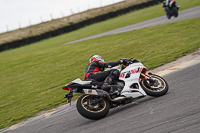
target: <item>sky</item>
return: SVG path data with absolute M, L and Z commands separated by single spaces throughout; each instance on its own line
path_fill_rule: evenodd
M 72 13 L 76 13 L 84 11 L 90 9 L 104 6 L 119 2 L 124 0 L 0 0 L 0 33 L 1 33 L 21 28 L 36 24 L 43 22 L 52 20 L 53 17 L 53 19 L 60 18 L 71 15 Z

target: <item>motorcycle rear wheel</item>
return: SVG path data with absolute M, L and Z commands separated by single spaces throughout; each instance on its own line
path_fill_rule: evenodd
M 157 75 L 153 74 L 151 74 L 149 75 L 153 78 L 152 79 L 156 81 L 153 85 L 150 85 L 148 81 L 149 80 L 145 80 L 147 79 L 141 81 L 140 84 L 143 89 L 146 93 L 147 95 L 157 97 L 164 95 L 168 92 L 169 87 L 167 82 L 161 77 Z
M 96 96 L 86 95 L 82 95 L 78 100 L 76 106 L 79 113 L 84 117 L 88 119 L 97 120 L 102 118 L 106 116 L 109 112 L 110 107 L 108 101 L 104 99 L 99 100 L 99 101 L 94 104 L 94 102 L 92 105 L 91 101 L 91 97 L 95 97 Z

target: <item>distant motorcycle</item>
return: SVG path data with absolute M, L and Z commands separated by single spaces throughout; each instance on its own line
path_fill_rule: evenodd
M 163 6 L 166 13 L 167 18 L 170 19 L 172 16 L 177 17 L 178 17 L 178 14 L 179 6 L 176 5 L 176 0 L 174 0 L 169 3 L 171 4 L 166 5 L 165 3 Z
M 161 77 L 157 75 L 150 73 L 146 73 L 146 68 L 142 63 L 137 60 L 129 59 L 124 59 L 123 57 L 123 60 L 127 60 L 120 66 L 115 67 L 107 69 L 117 69 L 120 71 L 120 75 L 118 79 L 114 84 L 118 86 L 117 88 L 114 88 L 108 91 L 105 91 L 101 89 L 101 85 L 95 81 L 83 81 L 79 79 L 79 78 L 64 86 L 63 89 L 69 91 L 69 93 L 64 96 L 64 97 L 68 99 L 68 104 L 69 102 L 71 106 L 71 98 L 73 97 L 73 93 L 76 92 L 83 92 L 84 94 L 78 98 L 76 105 L 78 112 L 84 117 L 89 119 L 96 120 L 100 119 L 104 117 L 109 113 L 109 109 L 130 103 L 136 100 L 144 97 L 148 95 L 151 96 L 156 97 L 164 95 L 168 92 L 168 87 L 169 89 L 167 82 Z

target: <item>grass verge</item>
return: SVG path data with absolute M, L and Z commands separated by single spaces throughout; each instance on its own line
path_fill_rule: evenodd
M 57 106 L 66 103 L 66 99 L 62 98 L 66 92 L 61 89 L 65 84 L 79 77 L 83 79 L 85 66 L 87 66 L 89 57 L 94 54 L 99 54 L 107 61 L 116 61 L 121 57 L 131 58 L 132 57 L 143 62 L 148 69 L 151 69 L 172 61 L 195 50 L 200 47 L 200 34 L 199 30 L 200 26 L 200 18 L 193 19 L 162 25 L 132 31 L 103 37 L 66 45 L 58 45 L 66 42 L 67 38 L 64 39 L 64 35 L 45 40 L 31 45 L 6 51 L 0 53 L 0 82 L 1 86 L 0 91 L 0 128 L 8 127 L 21 121 L 36 115 L 40 111 L 49 109 Z M 74 98 L 78 98 L 79 94 L 76 94 Z

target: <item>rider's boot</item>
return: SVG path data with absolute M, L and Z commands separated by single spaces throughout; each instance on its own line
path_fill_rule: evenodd
M 101 88 L 106 91 L 116 90 L 117 89 L 117 85 L 112 85 L 113 79 L 112 77 L 107 77 L 104 82 L 104 83 Z

